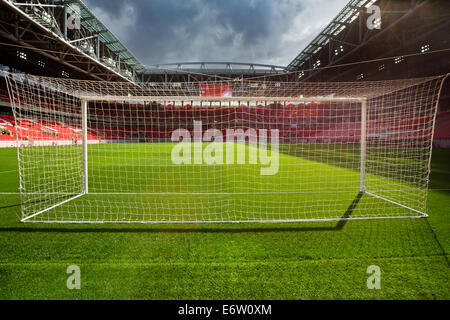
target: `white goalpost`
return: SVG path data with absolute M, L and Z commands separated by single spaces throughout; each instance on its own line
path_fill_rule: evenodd
M 427 216 L 426 203 L 435 119 L 440 92 L 445 76 L 374 82 L 305 82 L 229 81 L 170 83 L 126 83 L 63 79 L 7 73 L 6 77 L 14 114 L 16 132 L 22 205 L 21 221 L 57 223 L 207 223 L 286 222 L 398 218 L 419 218 Z

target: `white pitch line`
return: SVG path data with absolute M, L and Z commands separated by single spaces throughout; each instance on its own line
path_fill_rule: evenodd
M 250 194 L 284 194 L 289 193 L 293 194 L 308 193 L 328 193 L 332 192 L 345 193 L 353 193 L 358 192 L 354 190 L 350 191 L 323 190 L 315 190 L 317 191 L 280 192 L 250 192 L 228 193 L 169 193 L 138 193 L 112 192 L 108 193 L 98 192 L 91 192 L 87 194 L 94 195 L 227 195 L 240 194 L 245 195 Z M 70 195 L 74 193 L 63 193 L 55 192 L 53 193 L 24 193 L 24 195 Z M 20 192 L 0 192 L 0 195 L 13 195 L 20 194 Z M 428 189 L 428 191 L 450 191 L 450 189 Z M 401 190 L 382 190 L 385 191 L 403 191 Z
M 17 169 L 13 169 L 15 170 L 1 171 L 0 170 L 0 174 L 5 173 L 13 172 L 17 172 L 19 170 Z

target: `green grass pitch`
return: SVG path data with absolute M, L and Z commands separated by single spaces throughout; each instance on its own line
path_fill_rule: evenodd
M 189 164 L 176 164 L 172 158 L 172 150 L 179 144 L 170 142 L 126 143 L 88 146 L 89 193 L 75 199 L 70 199 L 82 192 L 82 146 L 25 148 L 21 150 L 21 158 L 28 163 L 21 171 L 26 178 L 22 182 L 23 190 L 28 195 L 22 198 L 27 222 L 43 221 L 60 222 L 132 222 L 265 221 L 325 219 L 360 218 L 371 216 L 382 217 L 420 216 L 413 212 L 367 195 L 360 196 L 360 156 L 359 145 L 351 144 L 315 144 L 283 143 L 279 145 L 279 151 L 267 152 L 272 161 L 263 163 L 258 159 L 251 165 L 250 154 L 258 156 L 262 153 L 259 148 L 247 144 L 219 143 L 213 144 L 222 153 L 217 157 L 224 163 L 216 164 L 195 163 L 193 154 L 196 147 L 206 150 L 208 144 L 181 144 L 190 151 Z M 392 178 L 392 172 L 411 172 L 427 163 L 422 160 L 416 159 L 387 158 L 386 150 L 369 149 L 366 170 L 366 186 L 371 190 L 389 189 L 388 198 L 400 197 L 402 204 L 418 209 L 413 200 L 422 198 L 425 193 L 421 189 Z M 235 157 L 231 164 L 224 164 L 231 149 Z M 245 156 L 238 164 L 236 154 Z M 58 207 L 45 212 L 40 212 L 55 205 Z M 413 154 L 422 154 L 421 150 L 414 150 Z M 262 170 L 268 171 L 273 174 L 263 175 Z M 65 200 L 70 200 L 62 206 L 58 204 Z M 64 195 L 54 196 L 56 190 Z M 382 176 L 387 171 L 387 177 Z
M 429 219 L 353 221 L 276 224 L 250 224 L 122 225 L 25 224 L 19 222 L 20 198 L 17 194 L 18 180 L 16 149 L 0 149 L 0 299 L 215 299 L 446 299 L 450 297 L 448 285 L 450 278 L 447 252 L 450 245 L 449 229 L 450 201 L 450 150 L 433 150 L 431 185 L 428 200 Z M 293 178 L 281 168 L 277 180 L 267 177 L 245 176 L 246 168 L 241 171 L 229 167 L 195 170 L 183 176 L 174 172 L 175 167 L 166 166 L 166 170 L 176 178 L 174 184 L 181 192 L 194 189 L 201 192 L 215 190 L 218 186 L 216 180 L 206 179 L 214 174 L 227 174 L 226 169 L 241 173 L 237 180 L 225 181 L 220 190 L 238 190 L 250 186 L 255 190 L 266 191 L 275 186 L 289 192 L 281 183 Z M 341 185 L 328 181 L 329 190 L 357 190 L 358 176 L 349 175 L 345 168 L 322 166 L 314 174 L 316 153 L 323 159 L 325 150 L 315 150 L 307 155 L 283 155 L 279 162 L 300 161 L 305 165 L 311 165 L 311 177 L 303 177 L 305 185 L 319 174 L 327 176 L 343 173 L 348 180 Z M 148 197 L 146 201 L 160 204 L 153 212 L 141 212 L 112 195 L 102 200 L 124 204 L 118 211 L 130 218 L 152 213 L 160 219 L 177 210 L 187 218 L 195 214 L 180 205 L 188 199 L 177 199 Z M 111 180 L 101 178 L 103 171 L 113 164 L 103 159 L 100 151 L 96 160 L 95 148 L 90 148 L 91 191 L 104 192 L 123 191 L 123 176 L 119 174 Z M 248 205 L 255 201 L 265 201 L 266 206 L 277 208 L 277 196 L 254 199 L 248 196 L 234 195 L 233 201 L 224 201 L 208 196 L 203 201 L 219 203 L 212 210 L 196 210 L 207 217 L 226 209 L 222 205 L 233 205 L 235 210 L 244 217 L 257 213 Z M 342 214 L 355 195 L 349 192 L 348 199 L 330 196 L 321 206 Z M 66 286 L 67 275 L 66 270 L 69 265 L 78 265 L 81 269 L 81 290 L 69 290 Z M 369 275 L 365 272 L 369 265 L 378 265 L 381 269 L 381 290 L 369 290 L 365 284 Z M 140 171 L 130 178 L 152 181 L 160 171 Z M 122 160 L 121 172 L 130 174 L 126 166 L 139 167 L 139 163 L 130 164 L 129 159 L 120 152 L 114 162 Z M 359 155 L 349 148 L 338 155 L 344 163 L 353 164 L 352 158 Z M 295 218 L 295 212 L 289 209 L 290 196 L 283 195 L 284 215 Z M 154 186 L 143 184 L 149 193 L 164 191 L 165 185 Z M 363 198 L 354 211 L 355 216 L 368 209 Z M 79 201 L 85 201 L 82 197 L 67 205 L 67 211 Z M 137 154 L 136 147 L 129 145 L 126 151 Z M 191 200 L 193 208 L 199 201 Z M 110 172 L 119 172 L 115 167 Z

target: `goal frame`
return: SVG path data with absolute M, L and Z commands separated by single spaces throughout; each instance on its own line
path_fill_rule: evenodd
M 311 222 L 340 221 L 353 220 L 407 219 L 418 218 L 424 218 L 429 217 L 427 213 L 423 212 L 367 191 L 365 183 L 366 171 L 367 131 L 367 98 L 353 98 L 315 97 L 313 101 L 328 103 L 359 103 L 361 111 L 360 162 L 360 195 L 365 195 L 379 199 L 408 210 L 419 215 L 403 216 L 352 217 L 330 218 L 293 219 L 273 220 L 225 221 L 49 221 L 48 223 L 135 223 L 160 224 L 207 224 L 230 223 L 278 223 Z M 82 137 L 82 164 L 83 180 L 82 193 L 72 197 L 43 210 L 21 219 L 21 222 L 29 222 L 42 223 L 42 221 L 34 221 L 29 219 L 83 196 L 89 194 L 88 149 L 88 102 L 115 101 L 153 101 L 170 102 L 179 101 L 184 102 L 201 101 L 210 102 L 212 97 L 192 97 L 170 96 L 84 96 L 80 98 Z M 214 101 L 221 102 L 236 101 L 240 104 L 254 101 L 277 102 L 309 102 L 312 98 L 296 97 L 214 97 Z M 434 132 L 435 119 L 433 119 L 433 130 Z

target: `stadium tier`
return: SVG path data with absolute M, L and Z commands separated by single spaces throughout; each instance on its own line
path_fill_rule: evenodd
M 192 119 L 196 119 L 224 132 L 227 128 L 238 127 L 245 127 L 258 129 L 271 128 L 277 128 L 280 132 L 280 141 L 289 142 L 312 142 L 323 143 L 338 142 L 358 143 L 360 135 L 360 125 L 351 122 L 338 124 L 328 123 L 330 109 L 323 104 L 312 103 L 308 106 L 303 104 L 285 109 L 276 110 L 272 104 L 264 108 L 254 108 L 241 106 L 237 108 L 226 108 L 181 110 L 177 108 L 160 106 L 158 110 L 146 111 L 146 106 L 131 108 L 126 105 L 117 103 L 112 110 L 100 110 L 94 106 L 91 110 L 92 115 L 88 132 L 88 140 L 129 139 L 139 139 L 147 141 L 168 141 L 173 131 L 180 127 L 192 129 Z M 42 121 L 36 120 L 22 121 L 20 127 L 16 129 L 14 116 L 0 115 L 0 127 L 2 131 L 1 140 L 16 140 L 17 130 L 21 131 L 20 136 L 28 140 L 72 140 L 81 141 L 81 127 L 76 124 L 66 124 L 50 121 Z M 400 122 L 384 121 L 371 121 L 369 125 L 370 129 L 368 133 L 374 136 L 382 134 L 388 135 L 389 139 L 419 139 L 416 133 L 408 133 L 409 127 L 430 121 L 425 117 L 417 119 L 404 119 Z M 450 114 L 444 113 L 438 117 L 435 136 L 439 139 L 448 139 Z M 125 122 L 131 117 L 136 118 L 145 123 L 140 130 Z M 312 108 L 327 109 L 327 113 L 319 112 L 312 116 L 309 112 Z M 336 115 L 343 108 L 338 105 L 334 105 Z
M 190 101 L 144 102 L 121 102 L 115 101 L 104 108 L 94 103 L 89 104 L 90 121 L 88 131 L 88 140 L 96 141 L 107 140 L 121 140 L 140 139 L 140 141 L 168 141 L 173 131 L 180 127 L 192 127 L 192 119 L 197 119 L 224 132 L 228 127 L 276 128 L 280 130 L 280 142 L 304 142 L 327 143 L 334 142 L 359 143 L 360 127 L 354 123 L 357 112 L 350 116 L 345 116 L 346 123 L 328 123 L 332 117 L 344 117 L 343 112 L 349 112 L 336 103 L 330 104 L 311 102 L 285 102 L 281 104 L 256 102 L 243 103 L 233 102 L 227 104 L 197 103 Z M 55 142 L 65 140 L 79 144 L 81 137 L 81 126 L 75 122 L 67 124 L 32 119 L 22 122 L 20 127 L 22 139 L 32 141 L 46 140 Z M 426 116 L 417 118 L 415 114 L 407 114 L 400 122 L 395 120 L 369 120 L 368 135 L 374 137 L 385 135 L 388 140 L 408 140 L 421 139 L 417 132 L 413 132 L 407 128 L 429 121 Z M 0 115 L 0 141 L 10 141 L 9 146 L 16 140 L 17 132 L 12 111 Z M 450 140 L 450 112 L 445 111 L 437 114 L 436 119 L 434 138 L 438 140 Z M 40 101 L 36 101 L 48 110 L 64 110 L 65 106 L 46 101 L 41 97 Z M 0 101 L 5 105 L 10 106 L 6 83 L 0 85 Z M 135 118 L 144 123 L 138 130 L 126 120 L 131 118 Z
M 88 108 L 91 120 L 88 132 L 88 140 L 101 140 L 140 139 L 144 141 L 168 141 L 173 131 L 180 127 L 192 129 L 192 119 L 196 119 L 224 132 L 229 127 L 245 127 L 258 129 L 271 128 L 277 128 L 280 132 L 280 141 L 289 142 L 310 142 L 323 143 L 338 142 L 358 143 L 360 135 L 360 126 L 354 123 L 357 113 L 350 117 L 346 114 L 346 123 L 330 123 L 331 115 L 343 118 L 344 109 L 338 104 L 324 104 L 311 102 L 305 103 L 279 105 L 273 104 L 250 107 L 246 105 L 242 105 L 235 107 L 221 107 L 209 108 L 193 107 L 189 104 L 180 107 L 166 106 L 158 104 L 130 104 L 118 103 L 110 104 L 107 109 L 103 109 L 94 104 Z M 2 133 L 0 140 L 16 140 L 17 130 L 21 131 L 20 136 L 30 141 L 49 140 L 68 140 L 81 141 L 81 127 L 75 123 L 64 124 L 52 121 L 43 121 L 32 119 L 22 121 L 20 127 L 16 129 L 14 117 L 10 115 L 0 115 L 0 129 Z M 373 136 L 384 134 L 391 140 L 406 139 L 420 139 L 417 132 L 409 132 L 412 126 L 418 126 L 431 120 L 426 117 L 413 118 L 411 113 L 410 118 L 405 118 L 400 121 L 390 120 L 379 121 L 375 120 L 370 121 L 368 135 Z M 450 139 L 450 112 L 442 112 L 437 115 L 435 131 L 435 139 Z M 126 121 L 131 118 L 136 119 L 143 123 L 139 129 Z M 58 106 L 51 109 L 57 110 Z

